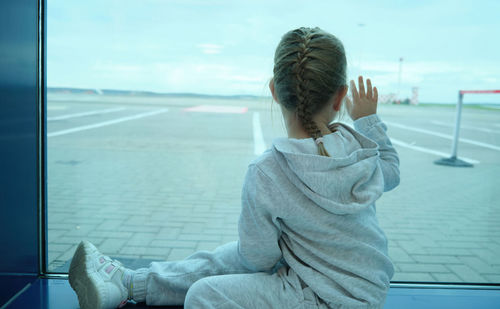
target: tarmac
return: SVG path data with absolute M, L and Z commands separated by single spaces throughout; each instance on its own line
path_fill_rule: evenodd
M 279 108 L 268 99 L 234 98 L 123 96 L 59 93 L 51 93 L 48 98 L 48 271 L 65 273 L 78 243 L 84 239 L 91 241 L 104 253 L 118 259 L 142 261 L 183 259 L 198 250 L 211 250 L 227 242 L 236 240 L 241 189 L 248 164 L 270 145 L 275 137 L 286 136 Z M 500 109 L 463 108 L 458 155 L 473 164 L 472 169 L 435 165 L 433 161 L 450 155 L 455 115 L 455 107 L 392 105 L 380 104 L 378 113 L 388 126 L 388 133 L 400 155 L 401 184 L 395 190 L 385 193 L 377 203 L 378 219 L 389 240 L 389 254 L 397 269 L 392 282 L 491 283 L 500 283 L 500 194 L 498 176 L 500 172 Z

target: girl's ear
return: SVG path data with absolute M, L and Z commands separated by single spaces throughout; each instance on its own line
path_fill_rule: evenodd
M 275 91 L 274 82 L 274 78 L 271 78 L 270 82 L 269 83 L 269 87 L 272 94 L 272 96 L 275 102 L 279 104 Z
M 334 104 L 333 106 L 334 110 L 338 112 L 339 111 L 343 100 L 347 93 L 348 87 L 346 86 L 342 86 L 342 88 L 338 91 L 337 95 L 334 100 Z

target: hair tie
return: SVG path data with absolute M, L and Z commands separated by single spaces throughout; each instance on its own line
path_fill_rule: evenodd
M 315 139 L 315 143 L 318 145 L 321 143 L 323 143 L 323 137 L 318 137 L 320 138 Z

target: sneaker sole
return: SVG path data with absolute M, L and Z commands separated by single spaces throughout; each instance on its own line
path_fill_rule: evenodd
M 85 241 L 82 241 L 77 248 L 70 266 L 69 275 L 69 281 L 70 285 L 77 294 L 80 306 L 81 309 L 103 309 L 102 298 L 104 287 L 104 283 L 95 270 L 91 269 L 87 263 L 86 256 L 94 251 Z

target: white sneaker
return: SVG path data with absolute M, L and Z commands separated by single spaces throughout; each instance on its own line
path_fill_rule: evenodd
M 128 290 L 124 285 L 121 278 L 125 271 L 125 267 L 119 262 L 101 254 L 94 245 L 87 241 L 82 241 L 76 250 L 71 263 L 69 273 L 69 282 L 71 286 L 75 291 L 77 295 L 81 309 L 104 309 L 121 308 L 128 302 Z

